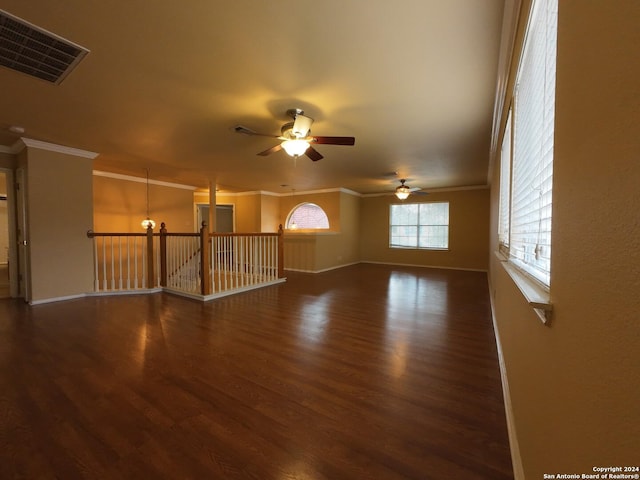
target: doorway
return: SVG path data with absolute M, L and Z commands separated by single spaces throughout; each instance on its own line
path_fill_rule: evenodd
M 215 233 L 234 233 L 234 208 L 233 204 L 221 204 L 216 206 L 216 224 Z M 199 229 L 203 221 L 208 221 L 209 215 L 209 204 L 197 204 L 197 215 L 196 228 Z
M 7 176 L 4 171 L 0 171 L 0 298 L 6 298 L 10 297 L 9 247 L 10 246 L 9 237 L 9 216 L 8 199 Z

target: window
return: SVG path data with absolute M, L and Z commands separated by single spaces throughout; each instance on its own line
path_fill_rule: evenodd
M 329 223 L 327 215 L 322 208 L 315 204 L 311 203 L 304 203 L 295 207 L 290 213 L 286 222 L 286 229 L 329 229 Z
M 510 203 L 510 183 L 511 161 L 511 112 L 509 112 L 503 137 L 500 160 L 500 191 L 499 210 L 498 239 L 501 250 L 507 250 L 509 243 Z
M 517 73 L 511 113 L 508 119 L 502 145 L 501 160 L 500 205 L 499 236 L 501 247 L 507 253 L 510 261 L 548 287 L 550 283 L 551 223 L 555 93 L 557 26 L 557 0 L 534 0 Z
M 449 239 L 449 202 L 440 202 L 438 203 L 396 204 L 390 206 L 390 248 L 443 249 L 448 249 Z

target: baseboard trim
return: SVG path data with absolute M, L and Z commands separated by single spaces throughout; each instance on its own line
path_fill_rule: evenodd
M 81 294 L 71 295 L 67 296 L 47 298 L 45 299 L 33 300 L 29 301 L 29 305 L 33 306 L 57 302 L 72 300 L 84 298 L 88 295 L 83 293 Z
M 102 296 L 111 296 L 134 295 L 144 295 L 148 294 L 159 293 L 163 291 L 163 287 L 156 287 L 152 288 L 147 288 L 135 290 L 114 290 L 110 291 L 90 292 L 85 295 L 89 297 Z
M 494 299 L 492 292 L 491 280 L 488 275 L 488 281 L 490 304 L 491 314 L 497 349 L 505 409 L 509 442 L 514 473 L 514 480 L 525 480 L 524 472 L 520 452 L 510 395 L 510 392 L 500 337 L 496 322 Z
M 195 294 L 178 290 L 176 289 L 166 288 L 162 289 L 162 292 L 198 301 L 207 302 L 220 298 L 241 293 L 266 287 L 286 282 L 287 281 L 286 277 L 271 281 L 255 285 L 247 286 L 237 289 L 220 292 L 208 295 Z
M 306 273 L 321 273 L 338 269 L 358 264 L 364 262 L 351 262 L 353 263 L 343 264 L 318 270 L 311 270 L 301 269 L 289 268 L 285 267 L 284 270 L 287 271 Z
M 394 266 L 419 267 L 424 268 L 439 269 L 452 270 L 467 271 L 487 273 L 489 271 L 485 269 L 464 268 L 462 267 L 438 266 L 436 265 L 412 264 L 398 263 L 389 262 L 367 261 L 362 261 L 358 263 L 374 264 Z

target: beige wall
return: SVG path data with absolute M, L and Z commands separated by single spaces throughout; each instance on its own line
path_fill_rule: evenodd
M 560 1 L 559 24 L 553 203 L 551 294 L 554 310 L 551 326 L 544 326 L 526 303 L 499 263 L 492 257 L 490 274 L 499 336 L 507 374 L 513 416 L 525 478 L 540 479 L 544 473 L 592 473 L 592 467 L 637 465 L 640 440 L 640 348 L 640 220 L 640 181 L 639 88 L 640 2 L 629 0 L 608 2 Z M 496 161 L 491 199 L 491 249 L 496 249 L 498 165 Z
M 324 251 L 319 252 L 320 256 L 317 257 L 317 265 L 322 269 L 355 263 L 360 261 L 360 214 L 361 198 L 357 196 L 343 192 L 340 192 L 340 236 L 333 240 L 329 237 L 326 237 L 326 242 Z
M 260 232 L 262 227 L 261 208 L 262 195 L 258 193 L 235 195 L 227 195 L 219 193 L 216 198 L 217 204 L 233 204 L 236 224 L 236 232 L 243 233 Z
M 284 226 L 287 217 L 293 208 L 301 203 L 310 202 L 317 204 L 325 211 L 329 220 L 329 230 L 319 232 L 291 231 L 285 232 L 284 243 L 285 269 L 317 272 L 359 262 L 359 228 L 360 198 L 356 196 L 340 191 L 333 191 L 280 197 L 280 221 Z
M 266 194 L 263 194 L 261 200 L 261 232 L 276 232 L 282 223 L 280 220 L 280 200 L 278 196 Z
M 146 183 L 118 178 L 113 178 L 93 175 L 94 232 L 128 232 L 138 233 L 143 232 L 140 222 L 146 218 Z M 156 230 L 159 230 L 161 222 L 165 222 L 169 232 L 194 232 L 194 209 L 193 190 L 162 185 L 149 184 L 150 217 L 157 223 Z
M 87 238 L 86 233 L 92 226 L 92 161 L 88 159 L 29 147 L 26 154 L 27 176 L 27 196 L 31 297 L 32 302 L 80 295 L 93 290 L 93 253 L 91 241 Z
M 450 218 L 449 251 L 398 249 L 389 249 L 389 215 L 390 205 L 401 203 L 394 195 L 363 197 L 360 219 L 360 253 L 362 261 L 467 269 L 488 270 L 489 189 L 482 189 L 449 191 L 445 192 L 433 192 L 426 196 L 420 195 L 411 196 L 403 202 L 435 202 L 448 201 Z

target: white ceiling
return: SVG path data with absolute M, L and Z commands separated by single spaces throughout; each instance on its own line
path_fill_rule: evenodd
M 364 193 L 391 191 L 397 184 L 392 172 L 425 189 L 486 185 L 503 5 L 505 0 L 336 0 L 287 2 L 278 0 L 112 2 L 101 0 L 2 0 L 3 10 L 89 49 L 90 53 L 59 86 L 0 67 L 0 144 L 11 145 L 18 138 L 7 130 L 12 124 L 26 128 L 25 137 L 96 152 L 95 169 L 141 176 L 150 168 L 150 178 L 205 187 L 213 177 L 223 191 L 263 190 L 282 192 L 341 187 Z M 315 119 L 311 133 L 326 136 L 355 136 L 355 146 L 316 145 L 325 158 L 315 163 L 305 157 L 295 160 L 281 151 L 265 158 L 255 154 L 276 144 L 277 140 L 236 134 L 232 128 L 239 123 L 260 132 L 279 135 L 281 125 L 287 121 L 286 110 L 296 106 Z

